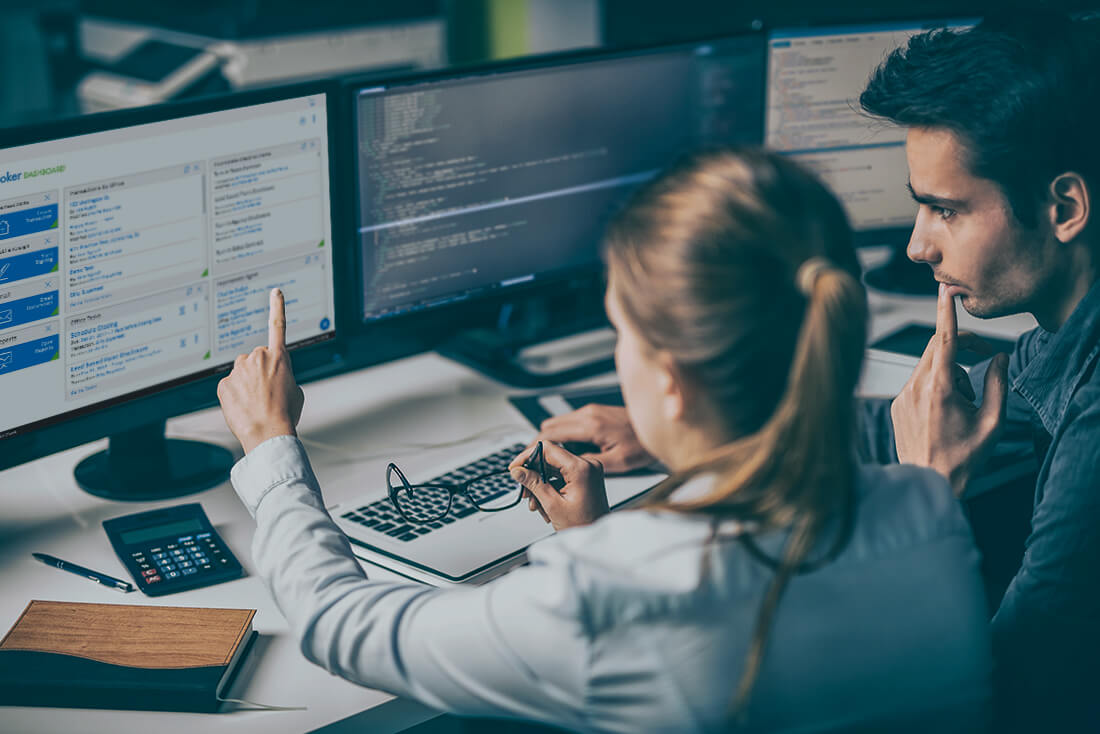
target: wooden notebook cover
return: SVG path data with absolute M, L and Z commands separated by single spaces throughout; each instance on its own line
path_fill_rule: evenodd
M 255 610 L 81 603 L 32 600 L 0 644 L 0 650 L 28 650 L 71 655 L 117 665 L 155 669 L 165 669 L 228 665 L 236 649 L 250 629 Z

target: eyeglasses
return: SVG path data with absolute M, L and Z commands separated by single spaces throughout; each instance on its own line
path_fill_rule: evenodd
M 484 512 L 496 512 L 509 509 L 519 504 L 523 497 L 524 487 L 512 479 L 509 469 L 499 470 L 474 477 L 459 484 L 436 482 L 429 484 L 411 484 L 400 468 L 391 462 L 388 466 L 386 476 L 390 500 L 405 521 L 420 524 L 436 522 L 447 516 L 455 502 L 455 495 L 460 494 L 459 505 L 466 499 L 477 510 Z M 541 440 L 523 466 L 538 469 L 542 481 L 548 481 Z

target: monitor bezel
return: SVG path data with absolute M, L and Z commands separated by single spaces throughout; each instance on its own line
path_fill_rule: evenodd
M 266 87 L 258 90 L 223 94 L 141 108 L 113 111 L 9 129 L 4 132 L 4 150 L 21 146 L 296 98 L 323 94 L 325 98 L 329 147 L 329 179 L 330 221 L 334 278 L 335 334 L 330 338 L 292 350 L 291 357 L 300 382 L 340 372 L 342 364 L 343 327 L 357 314 L 349 306 L 347 282 L 336 273 L 348 271 L 350 248 L 345 245 L 342 202 L 338 187 L 342 180 L 336 142 L 340 133 L 338 96 L 340 87 L 335 79 Z M 8 430 L 0 434 L 0 470 L 109 436 L 217 405 L 216 384 L 231 370 L 231 364 L 162 383 Z
M 430 350 L 449 337 L 459 328 L 491 326 L 501 306 L 554 290 L 602 290 L 604 286 L 604 263 L 598 258 L 584 265 L 538 274 L 530 280 L 505 287 L 487 288 L 462 298 L 376 319 L 363 320 L 362 267 L 358 228 L 358 205 L 360 195 L 356 156 L 352 154 L 347 162 L 345 183 L 354 198 L 349 197 L 346 222 L 349 228 L 346 234 L 355 268 L 353 279 L 356 320 L 348 325 L 349 343 L 348 356 L 359 364 L 373 364 L 384 360 L 363 347 L 367 344 L 384 344 L 396 354 L 403 345 L 405 353 Z M 421 70 L 381 77 L 374 74 L 342 78 L 340 99 L 349 151 L 357 151 L 357 100 L 362 89 L 376 87 L 392 88 L 535 71 L 544 69 L 696 49 L 709 43 L 740 40 L 756 44 L 749 51 L 758 54 L 760 69 L 766 69 L 766 34 L 759 30 L 748 29 L 732 33 L 660 44 L 644 44 L 615 48 L 585 48 L 429 70 Z M 754 130 L 754 144 L 763 144 L 763 118 L 761 114 Z M 764 88 L 762 83 L 758 103 L 763 111 Z

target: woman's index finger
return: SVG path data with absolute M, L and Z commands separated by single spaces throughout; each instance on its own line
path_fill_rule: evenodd
M 284 297 L 280 289 L 275 288 L 270 291 L 269 316 L 269 335 L 268 348 L 272 351 L 280 351 L 285 349 L 285 339 L 286 325 Z

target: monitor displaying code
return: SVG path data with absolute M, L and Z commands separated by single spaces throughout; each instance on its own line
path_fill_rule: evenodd
M 598 263 L 600 238 L 609 217 L 628 194 L 684 153 L 702 145 L 761 143 L 764 50 L 761 41 L 751 36 L 686 47 L 530 69 L 443 78 L 412 84 L 358 90 L 358 225 L 362 251 L 363 319 L 371 320 L 443 304 Z
M 257 345 L 267 343 L 268 290 L 280 286 L 286 297 L 288 345 L 300 346 L 333 337 L 335 331 L 325 95 L 314 95 L 5 149 L 0 189 L 0 437 L 151 388 L 214 373 Z

